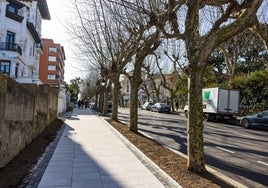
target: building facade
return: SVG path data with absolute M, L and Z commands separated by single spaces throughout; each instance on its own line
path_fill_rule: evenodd
M 141 78 L 143 81 L 138 92 L 138 98 L 140 105 L 141 105 L 147 101 L 156 102 L 164 102 L 169 103 L 171 98 L 170 91 L 163 86 L 164 81 L 161 74 L 154 74 L 152 78 L 149 78 L 147 73 L 146 73 L 142 71 Z M 127 76 L 123 75 L 122 75 L 120 80 L 121 86 L 121 95 L 123 103 L 123 106 L 127 107 L 130 101 L 130 95 L 131 87 L 130 82 Z M 169 87 L 174 87 L 178 79 L 177 75 L 175 73 L 171 73 L 169 74 L 165 74 L 164 76 L 166 81 L 166 85 Z M 131 71 L 130 74 L 131 76 Z
M 46 0 L 0 0 L 0 68 L 0 72 L 12 78 L 21 83 L 33 83 L 40 84 L 39 79 L 38 70 L 39 72 L 39 57 L 42 52 L 41 38 L 41 29 L 42 19 L 50 20 L 50 15 L 47 4 Z
M 54 43 L 53 39 L 41 39 L 43 48 L 43 52 L 40 56 L 39 71 L 39 78 L 42 83 L 52 85 L 58 85 L 64 81 L 64 70 L 66 57 L 65 56 L 64 47 L 57 43 Z

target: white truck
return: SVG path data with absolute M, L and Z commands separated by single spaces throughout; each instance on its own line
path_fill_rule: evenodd
M 204 120 L 212 119 L 216 120 L 217 119 L 230 119 L 234 117 L 234 116 L 238 114 L 239 106 L 239 90 L 224 89 L 222 88 L 216 87 L 214 88 L 207 88 L 202 90 L 203 106 L 203 114 Z M 184 113 L 187 118 L 188 116 L 188 106 L 187 104 L 184 108 Z

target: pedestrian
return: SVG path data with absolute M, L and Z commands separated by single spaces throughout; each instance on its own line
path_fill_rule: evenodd
M 79 99 L 78 103 L 78 107 L 80 110 L 81 106 L 81 101 Z
M 178 111 L 178 110 L 179 105 L 177 101 L 175 104 L 176 111 Z

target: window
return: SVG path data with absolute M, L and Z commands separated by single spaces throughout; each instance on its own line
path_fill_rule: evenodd
M 8 4 L 6 7 L 6 15 L 5 13 L 6 17 L 7 17 L 11 19 L 21 23 L 22 22 L 24 18 L 21 13 L 22 13 L 22 10 L 18 10 L 24 6 L 18 1 L 12 0 L 13 1 L 11 2 L 15 4 Z
M 9 75 L 10 73 L 10 62 L 0 62 L 0 71 L 1 73 Z
M 52 74 L 48 74 L 47 77 L 48 80 L 55 80 L 56 78 L 56 76 Z
M 52 52 L 56 53 L 57 52 L 57 48 L 55 47 L 49 47 L 49 52 Z
M 56 56 L 50 56 L 49 55 L 48 60 L 52 62 L 56 62 Z
M 56 66 L 54 65 L 48 65 L 48 70 L 50 70 L 55 71 L 56 70 Z
M 18 12 L 18 8 L 10 4 L 8 5 L 7 6 L 7 11 L 11 13 L 17 14 Z
M 6 48 L 7 50 L 11 50 L 14 49 L 15 35 L 15 33 L 8 31 L 7 30 L 6 41 Z

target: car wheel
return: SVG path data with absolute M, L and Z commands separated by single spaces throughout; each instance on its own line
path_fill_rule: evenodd
M 203 120 L 205 121 L 208 121 L 209 117 L 209 114 L 205 113 L 203 116 Z
M 250 128 L 250 123 L 248 119 L 243 119 L 242 122 L 242 126 L 245 128 Z
M 188 118 L 188 111 L 186 109 L 184 112 L 186 118 Z

